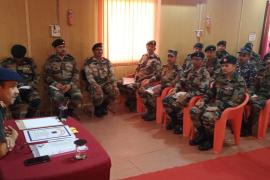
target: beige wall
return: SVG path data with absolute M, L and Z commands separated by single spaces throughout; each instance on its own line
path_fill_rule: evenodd
M 1 14 L 0 22 L 1 26 L 0 31 L 0 57 L 4 57 L 9 56 L 10 47 L 15 43 L 20 43 L 24 45 L 28 48 L 31 55 L 37 62 L 39 72 L 42 72 L 43 66 L 46 59 L 53 51 L 51 44 L 54 38 L 51 37 L 49 31 L 49 25 L 58 23 L 56 4 L 57 0 L 0 0 L 0 16 Z M 96 39 L 96 7 L 96 1 L 92 0 L 59 0 L 59 15 L 60 13 L 59 23 L 61 27 L 61 32 L 62 36 L 66 41 L 69 52 L 77 58 L 79 67 L 81 67 L 84 58 L 90 55 L 90 48 Z M 74 25 L 68 26 L 66 22 L 66 15 L 69 8 L 73 9 L 74 15 Z
M 212 17 L 212 23 L 210 31 L 204 27 L 204 18 L 202 22 L 204 33 L 201 40 L 205 45 L 212 44 L 216 45 L 216 42 L 222 39 L 226 40 L 228 44 L 228 51 L 234 55 L 243 44 L 248 41 L 248 34 L 251 32 L 255 32 L 257 36 L 256 40 L 254 43 L 254 50 L 258 51 L 260 45 L 261 33 L 262 31 L 266 0 L 203 0 L 204 8 L 203 15 Z M 176 49 L 180 52 L 179 62 L 182 62 L 186 56 L 192 49 L 193 44 L 197 42 L 194 30 L 198 29 L 198 9 L 196 0 L 162 0 L 161 13 L 160 54 L 163 61 L 166 59 L 166 50 L 171 48 Z

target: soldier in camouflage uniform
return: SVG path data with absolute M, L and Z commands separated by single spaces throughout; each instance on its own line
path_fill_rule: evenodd
M 176 65 L 177 51 L 173 50 L 168 50 L 168 55 L 167 64 L 162 66 L 161 74 L 157 74 L 149 79 L 148 85 L 141 87 L 138 91 L 143 103 L 147 109 L 147 113 L 146 113 L 142 116 L 145 121 L 148 121 L 155 120 L 156 110 L 156 97 L 161 95 L 163 89 L 167 87 L 173 87 L 180 78 L 182 73 L 183 73 L 182 70 L 181 66 Z M 156 81 L 160 81 L 161 83 L 157 85 L 152 85 L 153 82 L 158 82 Z M 153 93 L 149 93 L 149 89 L 153 89 Z
M 88 84 L 88 90 L 90 94 L 93 103 L 95 107 L 95 114 L 97 117 L 101 117 L 107 114 L 107 106 L 108 106 L 110 102 L 114 101 L 115 99 L 119 93 L 117 86 L 116 81 L 111 63 L 108 59 L 102 57 L 103 53 L 103 50 L 102 43 L 96 43 L 92 48 L 92 49 L 94 56 L 87 59 L 86 60 L 84 64 L 84 70 L 85 74 Z
M 221 68 L 218 60 L 216 56 L 216 47 L 214 45 L 210 45 L 205 48 L 205 56 L 206 54 L 205 62 L 205 66 L 209 73 L 211 78 L 213 79 L 215 75 L 219 73 L 220 72 L 220 68 Z
M 187 106 L 190 99 L 194 96 L 201 95 L 205 93 L 209 87 L 210 77 L 209 73 L 204 66 L 204 54 L 201 52 L 196 52 L 191 55 L 192 61 L 192 68 L 184 71 L 183 76 L 181 77 L 179 82 L 177 82 L 176 87 L 168 96 L 163 99 L 163 106 L 164 106 L 169 119 L 171 120 L 167 127 L 168 130 L 174 129 L 174 134 L 178 134 L 182 133 L 182 121 L 183 123 L 182 115 L 182 111 L 183 107 Z
M 147 54 L 144 54 L 141 58 L 133 76 L 135 79 L 135 83 L 133 84 L 125 85 L 124 86 L 122 81 L 121 80 L 118 82 L 118 86 L 121 94 L 125 96 L 126 96 L 125 105 L 132 111 L 134 111 L 136 107 L 136 93 L 137 89 L 141 87 L 141 82 L 152 77 L 157 75 L 160 74 L 161 66 L 161 61 L 159 57 L 155 52 L 156 48 L 156 41 L 152 40 L 153 41 L 149 41 L 146 45 L 147 50 Z
M 203 46 L 205 46 L 201 43 L 196 43 L 193 47 L 193 52 L 187 55 L 187 57 L 184 61 L 183 65 L 182 66 L 183 70 L 187 70 L 191 68 L 192 66 L 191 54 L 195 52 L 203 52 Z
M 224 57 L 229 55 L 229 54 L 226 50 L 226 48 L 227 42 L 223 40 L 219 41 L 217 44 L 217 48 L 216 55 L 219 61 Z
M 74 58 L 69 54 L 67 54 L 65 47 L 65 41 L 62 39 L 57 39 L 53 41 L 52 45 L 54 48 L 56 53 L 50 56 L 47 60 L 45 66 L 45 81 L 48 85 L 49 94 L 51 95 L 53 99 L 57 104 L 58 108 L 64 105 L 68 99 L 69 104 L 68 109 L 68 115 L 77 117 L 76 113 L 74 113 L 78 106 L 81 101 L 82 95 L 80 90 L 77 85 L 79 80 L 79 73 L 76 67 L 76 62 Z
M 28 108 L 27 112 L 25 116 L 26 118 L 30 118 L 36 116 L 40 106 L 41 101 L 40 98 L 39 94 L 37 90 L 37 85 L 39 81 L 39 78 L 36 72 L 36 66 L 32 58 L 25 57 L 26 52 L 26 48 L 22 45 L 14 45 L 11 50 L 12 57 L 7 58 L 3 60 L 0 64 L 2 67 L 10 69 L 16 72 L 22 76 L 24 80 L 18 84 L 18 87 L 20 94 L 17 98 L 14 104 L 10 106 L 11 110 L 12 118 L 16 119 L 20 117 L 20 113 L 19 104 L 23 102 L 25 102 L 28 104 Z
M 250 53 L 250 63 L 254 65 L 257 71 L 257 73 L 263 72 L 265 68 L 265 66 L 259 55 L 255 52 L 253 50 L 253 44 L 250 42 L 249 42 L 245 44 L 244 48 L 249 49 Z
M 252 135 L 252 133 L 256 132 L 257 125 L 258 121 L 259 114 L 260 112 L 264 107 L 267 100 L 270 99 L 270 90 L 269 92 L 270 86 L 270 57 L 269 57 L 265 60 L 266 66 L 266 68 L 260 77 L 257 77 L 258 85 L 256 88 L 255 92 L 251 97 L 249 103 L 251 112 L 247 122 L 247 123 L 242 125 L 246 127 L 243 127 L 242 130 L 241 135 L 244 136 L 248 136 Z M 251 131 L 254 129 L 254 132 Z
M 213 146 L 213 136 L 215 123 L 220 117 L 223 111 L 227 108 L 236 106 L 242 103 L 244 99 L 245 95 L 245 81 L 241 76 L 236 70 L 236 58 L 232 56 L 226 56 L 221 60 L 222 72 L 216 77 L 212 87 L 210 88 L 200 101 L 197 102 L 194 107 L 191 108 L 190 113 L 193 124 L 197 132 L 195 138 L 189 141 L 191 146 L 199 145 L 198 149 L 203 151 L 204 150 L 210 150 Z
M 240 74 L 244 79 L 246 83 L 248 90 L 249 94 L 253 94 L 255 89 L 255 79 L 257 75 L 257 70 L 254 65 L 250 63 L 250 49 L 246 48 L 241 48 L 241 50 L 237 53 L 239 53 L 237 67 L 237 69 Z

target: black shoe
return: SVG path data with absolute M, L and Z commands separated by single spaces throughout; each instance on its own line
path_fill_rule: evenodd
M 198 128 L 198 131 L 195 137 L 194 139 L 193 137 L 193 139 L 189 141 L 189 143 L 191 146 L 195 146 L 198 145 L 203 142 L 206 138 L 204 127 L 203 128 L 202 126 Z
M 241 132 L 240 136 L 243 137 L 252 136 L 252 128 L 245 128 L 247 129 L 242 129 Z
M 174 134 L 182 134 L 183 130 L 181 126 L 182 125 L 176 125 L 174 129 Z
M 96 117 L 100 117 L 98 118 L 103 117 L 103 114 L 101 108 L 98 106 L 96 106 L 95 109 L 95 113 L 94 113 Z
M 171 130 L 175 128 L 175 124 L 174 121 L 170 121 L 167 125 L 166 128 L 167 130 Z
M 204 141 L 198 146 L 198 150 L 202 151 L 206 151 L 212 149 L 213 147 L 213 140 L 212 139 L 208 139 Z
M 155 113 L 150 113 L 143 119 L 146 121 L 154 121 L 156 118 Z

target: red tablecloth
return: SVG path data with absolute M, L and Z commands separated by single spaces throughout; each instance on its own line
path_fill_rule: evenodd
M 51 161 L 47 163 L 40 164 L 26 167 L 23 163 L 24 159 L 32 158 L 33 156 L 29 147 L 25 142 L 26 142 L 24 137 L 22 131 L 18 131 L 19 135 L 16 146 L 13 151 L 6 156 L 0 160 L 0 179 L 7 180 L 20 180 L 25 179 L 29 180 L 33 179 L 62 180 L 82 180 L 86 179 L 91 180 L 110 180 L 110 171 L 111 163 L 110 158 L 103 148 L 91 134 L 76 121 L 72 119 L 68 119 L 65 124 L 69 125 L 71 127 L 75 127 L 80 132 L 75 135 L 79 138 L 83 138 L 87 140 L 87 145 L 89 149 L 87 152 L 87 159 L 77 161 L 73 159 L 74 153 L 51 157 Z M 18 130 L 18 129 L 14 121 L 6 121 L 4 125 L 11 125 Z

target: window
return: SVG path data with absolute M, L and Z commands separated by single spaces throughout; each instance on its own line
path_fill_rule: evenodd
M 111 62 L 115 64 L 132 63 L 137 62 L 146 51 L 145 45 L 148 41 L 153 39 L 157 40 L 156 36 L 158 32 L 156 31 L 158 23 L 159 16 L 157 16 L 160 3 L 160 1 L 154 0 L 102 0 L 99 4 L 99 40 L 103 41 L 104 45 L 104 56 L 109 58 Z

